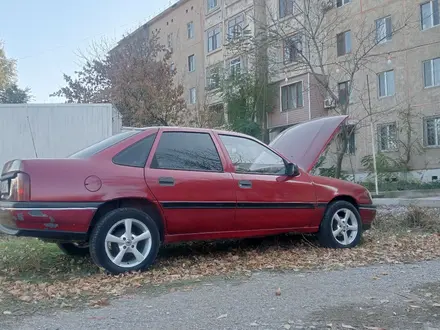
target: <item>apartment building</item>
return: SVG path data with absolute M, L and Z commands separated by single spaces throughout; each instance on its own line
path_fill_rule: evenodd
M 334 82 L 335 90 L 340 100 L 345 99 L 349 104 L 349 122 L 357 125 L 355 132 L 350 139 L 344 166 L 346 171 L 360 174 L 357 179 L 362 179 L 364 170 L 361 162 L 364 157 L 373 153 L 373 149 L 395 159 L 403 160 L 413 172 L 413 177 L 427 181 L 438 180 L 440 173 L 440 37 L 439 6 L 437 1 L 398 0 L 382 2 L 371 0 L 338 0 L 334 10 L 345 17 L 351 17 L 336 32 L 336 46 L 329 49 L 330 62 L 344 61 L 355 58 L 361 42 L 359 36 L 364 34 L 360 30 L 370 26 L 376 45 L 369 54 L 369 59 L 365 66 L 358 71 L 352 81 L 344 74 L 337 76 L 340 80 Z M 352 83 L 352 91 L 348 98 L 344 96 Z
M 403 145 L 410 145 L 413 149 L 407 165 L 414 170 L 414 175 L 427 181 L 436 180 L 440 175 L 440 38 L 439 5 L 438 0 L 330 0 L 326 1 L 310 0 L 314 8 L 328 12 L 323 23 L 328 40 L 321 55 L 325 68 L 323 73 L 317 64 L 312 71 L 308 66 L 298 65 L 301 51 L 316 62 L 318 56 L 302 31 L 301 16 L 305 14 L 298 5 L 305 1 L 284 0 L 181 0 L 146 24 L 150 31 L 161 31 L 162 42 L 173 49 L 173 60 L 179 73 L 175 79 L 184 85 L 189 107 L 207 108 L 224 116 L 223 104 L 218 92 L 219 72 L 251 69 L 254 55 L 246 52 L 240 53 L 226 46 L 236 37 L 243 34 L 254 35 L 261 29 L 282 31 L 284 37 L 279 41 L 277 37 L 267 50 L 270 61 L 269 80 L 276 90 L 267 114 L 267 124 L 271 139 L 288 127 L 318 117 L 336 114 L 335 102 L 348 102 L 349 122 L 357 127 L 351 135 L 343 168 L 350 173 L 355 172 L 360 180 L 365 172 L 361 160 L 375 150 L 396 158 L 405 156 L 406 149 Z M 351 78 L 347 67 L 358 59 L 359 51 L 366 48 L 366 30 L 377 43 L 368 53 L 368 61 L 361 61 L 361 65 Z M 320 84 L 325 78 L 329 80 L 336 97 L 332 99 Z

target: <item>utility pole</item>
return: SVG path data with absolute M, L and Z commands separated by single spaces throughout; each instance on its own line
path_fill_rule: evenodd
M 372 116 L 371 98 L 370 93 L 369 77 L 367 73 L 366 79 L 367 83 L 368 98 L 369 110 L 370 121 L 371 137 L 372 148 L 373 164 L 374 171 L 375 185 L 375 189 L 376 195 L 379 195 L 378 182 L 377 168 L 376 159 L 375 140 L 374 136 L 375 136 L 374 132 L 374 128 Z

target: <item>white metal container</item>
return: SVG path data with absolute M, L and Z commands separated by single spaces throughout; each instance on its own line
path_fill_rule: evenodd
M 0 105 L 0 169 L 7 160 L 22 158 L 54 158 L 65 157 L 79 150 L 115 134 L 120 133 L 122 125 L 122 117 L 118 110 L 111 104 L 6 104 Z

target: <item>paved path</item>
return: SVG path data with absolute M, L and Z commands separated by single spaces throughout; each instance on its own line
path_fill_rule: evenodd
M 110 306 L 99 309 L 91 309 L 78 312 L 59 312 L 27 318 L 9 323 L 3 317 L 0 323 L 0 329 L 60 329 L 94 329 L 230 329 L 365 329 L 379 327 L 387 329 L 440 329 L 440 300 L 440 260 L 415 264 L 384 266 L 352 269 L 341 271 L 300 273 L 259 273 L 246 280 L 219 280 L 212 282 L 202 282 L 189 291 L 181 291 L 131 296 L 112 301 Z M 274 294 L 279 286 L 281 290 L 281 296 Z
M 376 198 L 372 200 L 375 205 L 392 206 L 403 206 L 416 205 L 421 207 L 436 208 L 440 208 L 440 196 L 436 196 L 434 197 L 412 198 Z

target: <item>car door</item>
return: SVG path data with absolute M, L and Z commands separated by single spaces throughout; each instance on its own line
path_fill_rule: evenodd
M 294 177 L 289 177 L 285 175 L 286 166 L 283 158 L 256 140 L 242 136 L 223 134 L 218 134 L 218 138 L 229 157 L 233 167 L 232 173 L 237 200 L 236 225 L 236 230 L 258 230 L 298 228 L 308 227 L 319 216 L 315 209 L 316 197 L 314 187 L 308 175 L 301 171 L 301 175 Z
M 145 179 L 151 191 L 161 205 L 166 218 L 167 234 L 172 235 L 181 235 L 228 231 L 233 230 L 235 211 L 235 197 L 234 182 L 231 174 L 224 171 L 225 156 L 219 152 L 210 131 L 199 132 L 195 131 L 188 131 L 169 128 L 160 131 L 153 147 L 154 152 L 150 154 L 145 171 Z

